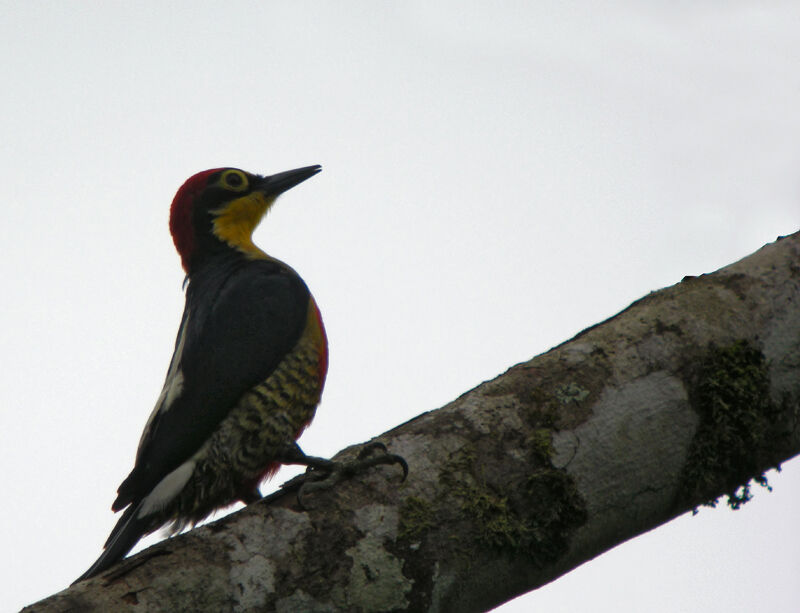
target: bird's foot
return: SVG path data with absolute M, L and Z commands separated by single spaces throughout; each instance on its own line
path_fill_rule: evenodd
M 285 463 L 303 464 L 307 466 L 306 472 L 284 484 L 283 488 L 298 487 L 297 496 L 298 504 L 303 508 L 307 508 L 303 500 L 309 493 L 331 489 L 344 479 L 375 466 L 398 464 L 403 472 L 402 482 L 406 479 L 409 471 L 407 463 L 403 457 L 395 454 L 390 454 L 383 443 L 375 441 L 364 445 L 354 460 L 339 462 L 323 458 L 308 456 L 295 444 L 281 461 Z

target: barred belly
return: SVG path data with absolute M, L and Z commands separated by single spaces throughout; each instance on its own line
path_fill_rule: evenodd
M 245 394 L 211 437 L 193 457 L 196 467 L 189 481 L 170 507 L 166 521 L 180 517 L 181 521 L 172 526 L 172 531 L 178 531 L 190 523 L 196 524 L 217 509 L 231 504 L 240 498 L 244 490 L 256 486 L 259 481 L 277 469 L 276 456 L 296 439 L 313 418 L 321 393 L 323 382 L 319 366 L 321 357 L 319 347 L 309 335 L 303 335 L 293 351 L 285 357 L 269 377 Z

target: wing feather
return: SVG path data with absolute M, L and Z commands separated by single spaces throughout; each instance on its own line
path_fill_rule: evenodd
M 304 328 L 309 301 L 309 292 L 303 281 L 287 267 L 273 261 L 251 261 L 229 274 L 191 282 L 188 288 L 184 316 L 164 389 L 143 433 L 134 469 L 121 485 L 113 509 L 118 510 L 133 502 L 140 502 L 167 475 L 189 459 L 202 446 L 244 393 L 268 377 L 295 345 Z

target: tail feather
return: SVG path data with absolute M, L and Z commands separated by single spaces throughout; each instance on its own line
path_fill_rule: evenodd
M 74 584 L 94 576 L 106 570 L 124 557 L 147 531 L 146 523 L 136 516 L 141 503 L 128 507 L 115 526 L 104 547 L 104 551 L 89 569 L 73 582 Z

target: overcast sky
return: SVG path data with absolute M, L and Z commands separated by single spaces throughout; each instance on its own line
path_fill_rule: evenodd
M 324 172 L 285 195 L 255 235 L 258 244 L 302 273 L 322 309 L 332 347 L 328 383 L 317 418 L 300 442 L 308 453 L 327 456 L 429 410 L 613 314 L 647 292 L 729 264 L 799 226 L 800 206 L 800 8 L 797 3 L 693 2 L 461 2 L 181 2 L 4 2 L 0 31 L 2 202 L 0 425 L 2 610 L 13 610 L 64 588 L 93 562 L 117 517 L 109 510 L 117 487 L 131 468 L 139 435 L 163 382 L 183 305 L 183 274 L 167 230 L 168 207 L 178 186 L 197 170 L 230 165 L 266 174 L 319 162 Z M 554 583 L 498 609 L 503 612 L 760 611 L 795 613 L 800 599 L 800 462 L 795 460 L 738 513 L 721 508 L 683 517 L 598 558 Z

